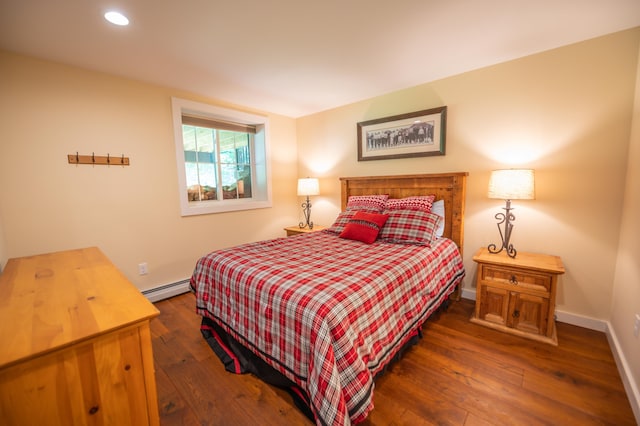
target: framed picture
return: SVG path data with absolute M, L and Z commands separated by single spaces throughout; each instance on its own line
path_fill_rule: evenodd
M 440 107 L 357 123 L 357 139 L 358 161 L 362 161 L 430 156 L 445 155 L 446 117 L 447 106 Z

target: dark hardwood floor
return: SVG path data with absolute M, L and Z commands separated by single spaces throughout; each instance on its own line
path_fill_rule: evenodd
M 468 321 L 474 305 L 472 301 L 463 300 L 451 304 L 448 311 L 437 314 L 424 327 L 424 338 L 412 348 L 377 381 L 374 396 L 375 407 L 363 425 L 636 425 L 635 420 L 604 333 L 558 323 L 558 348 L 486 328 Z M 200 318 L 194 313 L 194 296 L 189 293 L 156 303 L 162 314 L 151 322 L 161 423 L 165 426 L 174 425 L 312 425 L 293 404 L 287 393 L 265 384 L 251 375 L 235 375 L 227 372 L 201 336 L 199 329 Z

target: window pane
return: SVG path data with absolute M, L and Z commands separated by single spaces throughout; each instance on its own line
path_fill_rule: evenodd
M 215 148 L 216 150 L 215 139 L 216 135 L 215 130 L 193 126 L 183 125 L 183 137 L 187 194 L 188 201 L 192 202 L 217 199 L 216 190 L 217 174 Z
M 237 193 L 236 188 L 237 182 L 235 170 L 235 165 L 225 164 L 221 164 L 222 184 L 224 194 L 222 198 L 227 199 L 237 198 Z
M 220 152 L 221 172 L 224 195 L 224 199 L 241 198 L 251 198 L 251 176 L 250 153 L 250 145 L 254 134 L 231 131 L 219 130 L 220 140 Z
M 239 198 L 252 198 L 251 175 L 251 169 L 249 165 L 242 165 L 238 176 L 238 184 L 237 182 L 238 187 L 239 195 L 238 193 Z

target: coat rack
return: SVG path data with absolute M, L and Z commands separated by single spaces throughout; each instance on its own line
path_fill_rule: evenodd
M 120 156 L 111 156 L 108 154 L 105 156 L 98 156 L 93 153 L 90 155 L 80 155 L 76 152 L 77 153 L 68 155 L 68 163 L 71 164 L 107 165 L 122 166 L 129 166 L 130 164 L 129 158 L 124 156 L 124 153 Z

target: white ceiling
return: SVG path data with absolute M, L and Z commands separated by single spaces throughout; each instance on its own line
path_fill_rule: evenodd
M 464 72 L 640 25 L 640 0 L 394 0 L 326 0 L 315 3 L 303 0 L 0 0 L 0 48 L 179 89 L 261 110 L 298 117 Z M 106 22 L 101 15 L 108 10 L 118 10 L 130 17 L 129 27 L 118 27 Z

